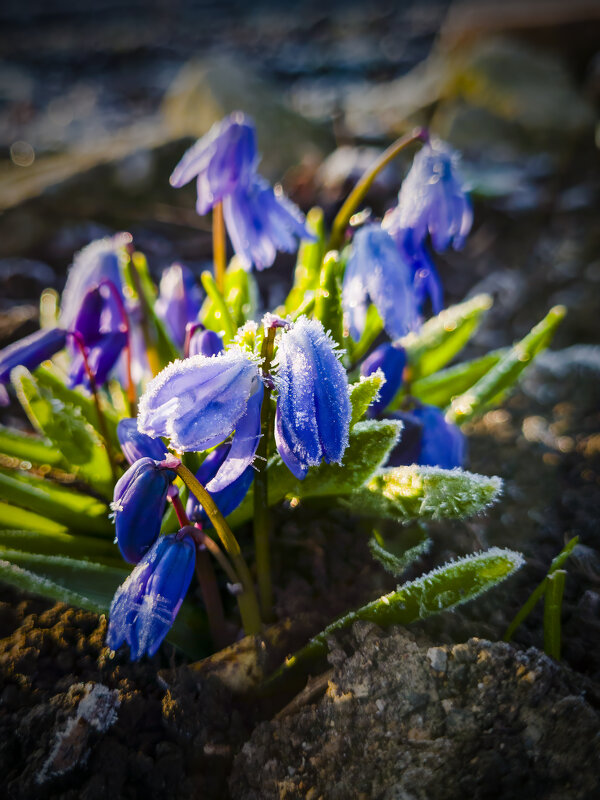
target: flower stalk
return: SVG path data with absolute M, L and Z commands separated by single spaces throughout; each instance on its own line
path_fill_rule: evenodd
M 417 127 L 413 132 L 399 138 L 387 148 L 375 162 L 363 175 L 348 196 L 333 221 L 331 235 L 327 250 L 338 250 L 342 246 L 346 229 L 352 216 L 364 198 L 379 173 L 401 152 L 416 141 L 426 142 L 428 138 L 427 130 Z
M 225 287 L 226 255 L 226 239 L 223 209 L 223 202 L 217 202 L 213 209 L 212 222 L 213 248 L 213 256 L 215 281 L 220 293 L 224 295 Z
M 269 327 L 263 340 L 261 351 L 262 365 L 261 369 L 265 385 L 261 414 L 261 436 L 257 450 L 257 469 L 254 481 L 254 540 L 257 578 L 262 615 L 266 621 L 271 621 L 273 613 L 273 597 L 271 575 L 269 538 L 270 538 L 270 518 L 268 500 L 268 475 L 269 439 L 271 435 L 273 424 L 271 404 L 271 385 L 270 372 L 273 356 L 276 327 Z
M 125 266 L 132 286 L 137 294 L 141 312 L 140 326 L 144 340 L 148 363 L 153 376 L 157 375 L 161 368 L 155 332 L 151 324 L 151 314 L 149 304 L 142 283 L 140 275 L 134 261 L 134 248 L 132 243 L 126 249 L 127 257 Z

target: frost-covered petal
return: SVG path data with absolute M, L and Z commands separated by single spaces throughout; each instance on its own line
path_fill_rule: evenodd
M 187 267 L 179 264 L 174 264 L 164 271 L 160 280 L 159 297 L 155 305 L 156 313 L 165 324 L 172 339 L 179 348 L 183 347 L 185 340 L 187 324 L 197 321 L 202 302 L 202 294 L 193 274 Z
M 340 362 L 336 346 L 319 321 L 300 317 L 292 327 L 281 334 L 277 351 L 275 380 L 278 393 L 275 437 L 282 457 L 294 474 L 301 478 L 307 467 L 318 465 L 323 458 L 328 462 L 340 462 L 348 443 L 349 424 L 351 415 L 346 372 Z
M 220 492 L 240 477 L 253 462 L 261 435 L 261 411 L 264 392 L 263 384 L 259 383 L 257 389 L 249 399 L 245 412 L 237 424 L 233 439 L 226 458 L 215 475 L 205 487 L 211 493 Z
M 248 400 L 258 386 L 259 379 L 257 366 L 240 347 L 232 347 L 227 352 L 211 357 L 197 355 L 182 361 L 173 362 L 151 381 L 140 401 L 138 420 L 138 429 L 152 437 L 163 436 L 169 438 L 173 447 L 181 451 L 199 451 L 207 449 L 221 442 L 232 433 L 245 411 Z
M 361 366 L 361 375 L 367 376 L 381 368 L 385 378 L 385 382 L 379 391 L 379 396 L 371 405 L 368 410 L 368 414 L 372 417 L 377 415 L 387 407 L 401 387 L 403 382 L 403 374 L 407 359 L 405 350 L 398 345 L 384 343 L 376 348 L 363 362 Z
M 351 337 L 357 341 L 363 333 L 368 299 L 375 305 L 382 318 L 385 329 L 391 338 L 401 338 L 418 324 L 418 313 L 410 268 L 399 252 L 393 240 L 388 233 L 379 226 L 372 224 L 362 228 L 356 233 L 343 282 L 342 302 Z
M 251 119 L 237 110 L 217 123 L 186 152 L 174 170 L 170 178 L 171 185 L 177 187 L 183 186 L 195 177 L 197 185 L 197 210 L 200 215 L 206 214 L 213 206 L 240 185 L 248 182 L 255 171 L 259 158 L 257 150 L 255 129 Z
M 157 461 L 163 460 L 167 454 L 167 449 L 161 440 L 157 438 L 152 438 L 138 431 L 136 418 L 125 418 L 120 420 L 117 426 L 117 435 L 123 452 L 130 465 L 142 458 L 147 457 Z
M 159 533 L 166 504 L 168 488 L 176 476 L 175 472 L 160 466 L 153 458 L 145 457 L 135 462 L 119 480 L 115 486 L 113 502 L 111 506 L 113 510 L 117 541 L 124 559 L 130 563 L 137 563 L 156 539 Z
M 61 328 L 51 328 L 49 329 L 42 329 L 13 343 L 0 351 L 0 384 L 5 383 L 9 380 L 11 370 L 16 366 L 21 365 L 31 370 L 36 368 L 44 361 L 50 358 L 56 353 L 64 348 L 66 340 L 66 331 Z
M 223 206 L 225 222 L 234 250 L 245 268 L 249 270 L 253 263 L 259 270 L 272 265 L 277 251 L 293 252 L 297 247 L 297 238 L 315 239 L 306 227 L 304 217 L 296 206 L 280 193 L 276 193 L 264 179 L 254 174 L 247 185 L 240 184 L 224 199 Z

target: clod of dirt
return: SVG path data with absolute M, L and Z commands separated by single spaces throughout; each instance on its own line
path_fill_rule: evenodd
M 354 652 L 350 657 L 336 640 L 329 658 L 334 667 L 325 695 L 317 704 L 258 726 L 236 759 L 229 788 L 234 799 L 307 798 L 329 800 L 355 798 L 386 800 L 448 800 L 468 798 L 530 798 L 592 800 L 600 786 L 600 733 L 599 696 L 590 683 L 556 663 L 537 650 L 519 651 L 507 644 L 471 638 L 467 643 L 432 647 L 397 627 L 386 634 L 370 623 L 356 623 L 350 638 Z

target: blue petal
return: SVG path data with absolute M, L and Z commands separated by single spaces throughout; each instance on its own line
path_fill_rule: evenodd
M 422 443 L 418 463 L 425 466 L 435 466 L 447 469 L 464 466 L 466 461 L 466 439 L 458 427 L 451 423 L 446 422 L 442 412 L 434 406 L 426 405 L 413 410 L 414 416 L 423 423 Z
M 371 405 L 368 410 L 369 416 L 373 417 L 384 411 L 402 386 L 403 380 L 403 374 L 406 364 L 406 352 L 401 346 L 385 343 L 375 349 L 365 360 L 361 366 L 361 375 L 367 376 L 380 369 L 384 372 L 385 382 L 379 391 L 379 397 Z
M 161 436 L 169 438 L 174 448 L 180 451 L 199 451 L 208 449 L 225 440 L 233 431 L 245 412 L 248 400 L 257 388 L 259 379 L 257 366 L 248 358 L 247 352 L 237 347 L 232 347 L 227 352 L 211 357 L 197 355 L 182 361 L 173 362 L 151 381 L 140 401 L 138 421 L 138 429 L 152 437 Z
M 245 497 L 254 478 L 254 468 L 250 465 L 241 475 L 220 491 L 215 492 L 211 491 L 212 498 L 223 515 L 226 516 L 236 509 Z M 212 480 L 227 457 L 230 450 L 231 445 L 227 444 L 220 446 L 210 453 L 197 472 L 196 476 L 200 483 L 205 486 Z M 207 514 L 197 499 L 191 493 L 187 502 L 186 510 L 189 518 L 194 521 L 202 523 L 206 525 L 210 524 Z
M 160 283 L 159 297 L 155 305 L 155 310 L 160 319 L 163 320 L 172 339 L 179 348 L 183 347 L 185 340 L 187 324 L 197 321 L 202 302 L 202 294 L 191 271 L 185 266 L 178 264 L 174 264 L 163 272 Z
M 53 328 L 40 330 L 12 344 L 0 351 L 0 383 L 6 383 L 10 377 L 10 373 L 14 367 L 21 365 L 30 370 L 35 369 L 44 361 L 50 358 L 59 351 L 64 348 L 66 340 L 66 330 L 59 328 Z
M 220 354 L 224 349 L 221 337 L 215 332 L 209 329 L 205 329 L 204 326 L 199 326 L 192 334 L 190 338 L 188 356 L 192 356 L 200 354 L 208 357 Z
M 163 460 L 167 453 L 167 449 L 161 440 L 157 438 L 152 438 L 138 431 L 136 418 L 126 418 L 119 421 L 117 428 L 117 435 L 123 452 L 128 462 L 132 465 L 141 458 L 148 457 L 154 460 L 159 461 Z
M 151 458 L 145 457 L 135 462 L 119 480 L 115 486 L 112 507 L 114 514 L 117 541 L 124 559 L 130 563 L 137 563 L 159 535 L 169 486 L 176 476 L 175 472 L 162 468 Z

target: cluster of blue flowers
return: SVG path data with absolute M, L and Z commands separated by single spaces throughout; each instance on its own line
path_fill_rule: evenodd
M 224 348 L 221 336 L 200 323 L 202 296 L 191 272 L 179 263 L 164 271 L 155 310 L 182 356 L 151 378 L 142 329 L 143 310 L 125 289 L 124 266 L 131 240 L 124 234 L 91 244 L 77 255 L 65 286 L 58 325 L 18 341 L 0 353 L 0 384 L 7 384 L 14 366 L 23 365 L 31 370 L 66 346 L 70 355 L 69 384 L 96 391 L 112 376 L 144 387 L 137 418 L 120 420 L 117 433 L 129 468 L 116 483 L 112 505 L 118 545 L 125 560 L 137 566 L 113 598 L 107 642 L 114 649 L 128 642 L 132 659 L 155 652 L 175 619 L 194 572 L 197 528 L 183 523 L 178 534 L 160 536 L 161 523 L 168 501 L 176 497 L 177 460 L 168 451 L 204 453 L 196 478 L 208 490 L 224 516 L 232 512 L 246 496 L 255 476 L 254 463 L 261 436 L 272 435 L 261 426 L 266 393 L 276 394 L 273 439 L 282 461 L 299 481 L 321 461 L 342 463 L 348 441 L 351 413 L 346 372 L 337 346 L 320 321 L 303 316 L 293 321 L 268 314 L 252 331 L 255 342 L 274 332 L 272 357 L 266 365 L 258 350 L 245 346 L 243 335 Z M 438 142 L 426 141 L 399 191 L 398 203 L 381 224 L 370 223 L 354 232 L 343 280 L 342 302 L 347 330 L 355 342 L 363 335 L 370 304 L 377 308 L 390 341 L 378 345 L 360 366 L 363 376 L 381 369 L 386 381 L 369 414 L 382 415 L 403 384 L 407 357 L 398 340 L 420 326 L 427 300 L 436 312 L 442 305 L 441 285 L 428 248 L 428 236 L 436 251 L 461 246 L 472 224 L 471 206 L 458 177 L 454 153 Z M 257 174 L 258 157 L 254 127 L 245 115 L 238 111 L 217 124 L 184 155 L 170 179 L 177 188 L 197 178 L 197 213 L 204 214 L 221 202 L 232 245 L 245 268 L 271 266 L 278 250 L 293 251 L 299 238 L 312 238 L 298 209 Z M 433 406 L 417 406 L 394 414 L 405 422 L 407 435 L 393 455 L 393 463 L 416 463 L 448 467 L 463 466 L 465 454 L 464 436 Z M 200 527 L 209 523 L 205 508 L 191 495 L 186 510 L 188 521 Z

